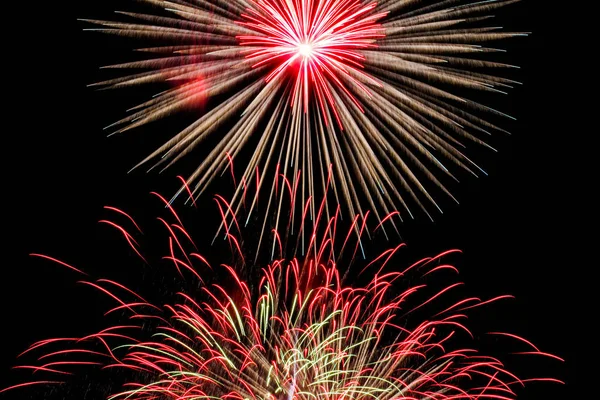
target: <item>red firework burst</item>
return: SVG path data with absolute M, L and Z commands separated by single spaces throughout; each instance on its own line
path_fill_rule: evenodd
M 488 119 L 508 116 L 471 99 L 471 93 L 503 93 L 517 81 L 495 75 L 497 71 L 514 66 L 484 59 L 500 49 L 481 44 L 522 35 L 526 33 L 506 33 L 493 26 L 485 26 L 497 9 L 516 2 L 511 0 L 471 1 L 467 0 L 437 1 L 388 0 L 377 2 L 354 0 L 141 0 L 152 7 L 152 13 L 122 12 L 124 22 L 86 20 L 103 32 L 140 39 L 159 40 L 160 46 L 140 49 L 148 59 L 108 66 L 118 71 L 143 69 L 138 72 L 93 84 L 105 88 L 122 88 L 159 82 L 171 84 L 171 88 L 132 108 L 132 114 L 111 125 L 118 132 L 125 132 L 189 108 L 196 108 L 200 99 L 203 105 L 196 119 L 137 165 L 157 160 L 156 166 L 168 167 L 195 148 L 205 146 L 206 155 L 186 180 L 190 190 L 182 186 L 178 193 L 198 198 L 249 144 L 254 154 L 236 165 L 244 165 L 231 200 L 233 212 L 240 212 L 246 187 L 261 170 L 251 208 L 264 216 L 265 225 L 273 210 L 280 217 L 273 194 L 280 175 L 299 189 L 300 205 L 324 194 L 329 188 L 350 219 L 369 210 L 380 220 L 396 209 L 412 219 L 415 206 L 430 215 L 430 206 L 440 209 L 431 190 L 452 196 L 446 184 L 457 180 L 454 171 L 461 170 L 476 176 L 482 171 L 463 151 L 469 144 L 492 148 L 485 143 L 492 131 L 504 131 Z M 265 208 L 255 207 L 259 192 L 266 193 Z M 206 150 L 206 140 L 211 136 L 219 139 Z
M 385 31 L 377 21 L 385 16 L 387 12 L 371 14 L 377 3 L 364 4 L 357 0 L 295 1 L 284 2 L 268 0 L 255 2 L 256 9 L 250 9 L 242 15 L 245 21 L 241 23 L 263 35 L 239 35 L 241 45 L 255 48 L 247 58 L 258 61 L 252 67 L 273 63 L 277 66 L 267 77 L 266 82 L 284 77 L 286 69 L 295 64 L 297 65 L 294 87 L 290 100 L 292 106 L 297 105 L 301 95 L 304 111 L 308 112 L 310 93 L 318 100 L 323 116 L 328 115 L 324 105 L 328 103 L 342 128 L 336 109 L 336 100 L 330 86 L 335 85 L 346 94 L 359 109 L 363 111 L 359 102 L 345 86 L 343 80 L 348 79 L 366 93 L 371 92 L 353 76 L 357 75 L 376 85 L 380 85 L 377 81 L 361 71 L 366 56 L 357 51 L 377 47 L 372 40 L 385 37 Z
M 472 347 L 474 337 L 465 322 L 468 311 L 512 296 L 498 296 L 488 299 L 452 297 L 462 283 L 448 283 L 447 278 L 457 273 L 457 269 L 444 261 L 453 251 L 422 259 L 405 268 L 392 270 L 388 267 L 403 245 L 386 250 L 353 272 L 353 284 L 347 282 L 346 271 L 339 267 L 340 254 L 349 248 L 351 261 L 359 245 L 360 236 L 349 239 L 356 231 L 352 227 L 347 235 L 336 234 L 337 217 L 324 218 L 321 232 L 313 233 L 307 257 L 278 259 L 243 276 L 236 264 L 211 265 L 208 257 L 202 256 L 174 209 L 170 207 L 168 216 L 159 219 L 168 236 L 164 262 L 178 274 L 181 287 L 188 277 L 193 281 L 192 290 L 177 289 L 177 299 L 160 308 L 125 285 L 109 279 L 92 279 L 88 276 L 81 282 L 107 296 L 114 305 L 104 316 L 118 319 L 116 323 L 84 337 L 43 340 L 33 344 L 21 356 L 37 354 L 37 362 L 16 367 L 58 377 L 19 384 L 0 391 L 21 389 L 28 386 L 64 383 L 69 376 L 78 375 L 83 367 L 101 367 L 110 371 L 117 369 L 127 383 L 121 388 L 111 388 L 109 399 L 238 400 L 363 400 L 367 399 L 508 400 L 516 398 L 515 387 L 530 381 L 559 381 L 549 378 L 520 378 L 496 356 L 481 353 Z M 143 258 L 138 240 L 140 227 L 129 215 L 113 207 L 106 208 L 117 213 L 122 225 L 108 220 L 101 221 L 118 231 L 138 256 Z M 561 359 L 541 350 L 530 342 L 514 334 L 490 332 L 519 344 L 523 356 L 540 356 Z M 239 260 L 240 238 L 227 232 L 234 258 Z M 43 255 L 78 274 L 84 274 L 79 268 Z M 430 277 L 443 273 L 445 283 L 440 287 Z M 418 277 L 417 283 L 409 283 L 408 277 Z

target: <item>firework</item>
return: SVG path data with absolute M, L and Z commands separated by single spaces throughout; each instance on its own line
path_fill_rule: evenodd
M 234 264 L 211 265 L 207 257 L 201 256 L 174 211 L 171 220 L 160 218 L 169 235 L 165 260 L 183 277 L 191 277 L 201 285 L 194 292 L 178 293 L 179 300 L 160 308 L 124 285 L 108 279 L 91 280 L 86 276 L 83 283 L 99 290 L 116 305 L 106 313 L 130 319 L 85 337 L 44 340 L 34 344 L 23 353 L 23 357 L 38 354 L 39 365 L 21 365 L 39 374 L 50 373 L 60 378 L 39 380 L 5 389 L 15 390 L 28 385 L 57 383 L 85 366 L 101 366 L 111 371 L 118 370 L 130 380 L 121 389 L 113 390 L 110 399 L 252 399 L 259 400 L 456 399 L 513 399 L 516 387 L 530 381 L 555 379 L 520 379 L 496 358 L 457 344 L 463 342 L 473 343 L 471 333 L 464 323 L 468 310 L 511 296 L 500 296 L 486 300 L 469 297 L 444 302 L 460 284 L 454 283 L 440 288 L 430 287 L 432 275 L 457 273 L 456 268 L 443 261 L 452 251 L 418 261 L 401 271 L 390 272 L 389 266 L 401 246 L 387 250 L 352 273 L 352 285 L 347 283 L 348 269 L 342 275 L 333 248 L 356 248 L 357 244 L 348 239 L 356 231 L 352 229 L 336 244 L 332 219 L 321 236 L 314 235 L 309 256 L 289 260 L 278 259 L 261 269 L 256 268 L 245 278 L 239 271 L 239 242 L 231 235 Z M 129 216 L 114 208 L 108 209 L 118 212 L 124 226 L 107 220 L 103 221 L 119 231 L 138 256 L 142 257 L 135 232 L 140 228 Z M 543 352 L 531 343 L 515 335 L 495 332 L 496 336 L 522 347 L 524 355 L 556 357 Z M 60 261 L 74 273 L 83 274 L 82 270 Z M 406 285 L 410 277 L 419 279 L 415 285 Z
M 460 1 L 383 0 L 379 3 L 354 0 L 230 0 L 176 0 L 172 1 L 142 0 L 151 8 L 146 12 L 122 12 L 123 22 L 84 20 L 97 26 L 94 30 L 157 42 L 158 47 L 138 49 L 151 55 L 145 60 L 105 67 L 116 70 L 142 70 L 92 85 L 101 88 L 122 88 L 169 81 L 173 86 L 134 108 L 129 116 L 110 126 L 116 132 L 128 131 L 202 103 L 206 108 L 201 117 L 167 141 L 138 165 L 158 159 L 154 166 L 168 167 L 211 137 L 218 137 L 195 170 L 178 193 L 198 197 L 216 176 L 229 168 L 245 146 L 252 143 L 253 152 L 243 161 L 244 169 L 235 181 L 236 189 L 231 202 L 231 216 L 247 204 L 250 216 L 258 207 L 258 194 L 265 191 L 265 225 L 270 214 L 280 215 L 283 192 L 299 200 L 295 204 L 311 203 L 308 211 L 314 220 L 317 207 L 310 200 L 332 189 L 336 204 L 344 204 L 350 219 L 370 208 L 380 220 L 392 210 L 418 208 L 429 214 L 430 205 L 439 208 L 430 192 L 434 190 L 450 194 L 444 181 L 455 179 L 453 170 L 464 170 L 476 175 L 483 171 L 460 150 L 469 142 L 489 148 L 484 139 L 493 131 L 501 131 L 488 117 L 507 116 L 466 97 L 471 92 L 501 93 L 517 82 L 489 73 L 514 66 L 488 60 L 488 55 L 502 50 L 481 45 L 486 42 L 520 36 L 525 33 L 505 33 L 487 24 L 496 10 L 516 0 Z M 244 198 L 248 187 L 253 186 L 256 194 L 248 202 Z M 296 208 L 290 208 L 293 219 Z

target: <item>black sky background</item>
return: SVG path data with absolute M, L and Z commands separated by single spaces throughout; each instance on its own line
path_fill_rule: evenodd
M 189 160 L 160 175 L 141 171 L 127 174 L 128 170 L 175 131 L 171 121 L 150 129 L 142 128 L 123 136 L 107 138 L 101 128 L 124 116 L 126 110 L 157 90 L 96 92 L 85 85 L 112 76 L 97 68 L 103 65 L 131 60 L 130 42 L 81 31 L 84 25 L 75 19 L 109 17 L 113 9 L 135 9 L 132 1 L 87 1 L 80 4 L 59 3 L 32 6 L 18 35 L 19 48 L 10 61 L 18 68 L 17 75 L 5 77 L 12 92 L 4 132 L 5 177 L 3 229 L 3 271 L 0 281 L 1 315 L 0 388 L 28 379 L 28 375 L 9 370 L 17 355 L 35 340 L 58 336 L 84 335 L 102 326 L 101 317 L 105 304 L 101 295 L 75 283 L 79 277 L 48 262 L 27 256 L 33 252 L 56 256 L 95 275 L 135 282 L 141 269 L 115 232 L 96 222 L 108 215 L 101 208 L 106 205 L 119 206 L 150 224 L 161 206 L 147 193 L 156 191 L 170 195 L 177 186 L 176 175 L 185 175 L 200 155 L 195 151 Z M 455 247 L 465 252 L 454 260 L 470 293 L 486 298 L 507 293 L 517 298 L 475 314 L 468 324 L 482 331 L 503 330 L 524 336 L 546 351 L 567 359 L 565 365 L 548 359 L 528 362 L 530 375 L 552 376 L 565 381 L 567 385 L 533 384 L 519 392 L 520 399 L 552 399 L 573 398 L 579 391 L 579 359 L 574 347 L 583 340 L 576 333 L 588 313 L 582 311 L 586 296 L 580 286 L 588 267 L 576 225 L 586 221 L 586 213 L 578 201 L 579 178 L 573 178 L 574 165 L 580 156 L 568 138 L 578 130 L 566 123 L 574 106 L 572 100 L 562 94 L 568 85 L 562 59 L 557 57 L 551 10 L 532 0 L 505 10 L 501 19 L 509 28 L 534 32 L 529 38 L 508 41 L 509 60 L 523 67 L 511 76 L 525 83 L 503 97 L 489 99 L 492 104 L 519 119 L 502 125 L 513 133 L 510 137 L 498 134 L 491 140 L 500 151 L 496 154 L 471 147 L 472 154 L 490 175 L 476 180 L 465 176 L 452 191 L 461 202 L 458 206 L 447 200 L 441 201 L 445 213 L 431 222 L 421 215 L 415 221 L 401 225 L 402 237 L 409 246 L 406 257 L 397 257 L 402 264 Z M 186 217 L 198 242 L 210 240 L 214 231 L 209 222 L 215 210 L 209 200 L 202 203 L 203 211 L 185 210 Z M 0 398 L 61 398 L 68 395 L 26 389 Z M 86 399 L 102 398 L 88 392 Z

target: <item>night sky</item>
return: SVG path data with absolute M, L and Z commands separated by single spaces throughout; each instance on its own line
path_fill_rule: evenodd
M 113 76 L 99 66 L 132 60 L 131 41 L 81 31 L 85 26 L 75 18 L 110 18 L 113 9 L 135 10 L 135 2 L 90 0 L 70 7 L 65 2 L 32 6 L 23 22 L 30 36 L 22 35 L 25 58 L 13 57 L 12 62 L 28 60 L 17 74 L 25 77 L 8 83 L 16 88 L 7 117 L 16 121 L 4 127 L 5 168 L 3 262 L 0 296 L 3 345 L 0 351 L 0 388 L 27 380 L 31 375 L 10 370 L 18 354 L 34 341 L 57 336 L 80 336 L 100 328 L 107 303 L 102 295 L 77 283 L 79 277 L 51 263 L 29 257 L 28 253 L 43 253 L 62 259 L 97 276 L 105 276 L 139 287 L 176 287 L 176 280 L 168 278 L 158 284 L 131 253 L 117 232 L 96 222 L 110 215 L 101 208 L 107 204 L 127 210 L 152 232 L 159 232 L 155 216 L 163 211 L 149 191 L 171 195 L 178 186 L 175 176 L 188 174 L 203 153 L 198 150 L 163 174 L 128 170 L 194 116 L 192 112 L 109 139 L 101 128 L 126 115 L 125 111 L 157 91 L 151 87 L 99 93 L 85 85 Z M 504 121 L 503 126 L 513 135 L 495 134 L 490 143 L 500 151 L 496 154 L 471 145 L 467 151 L 490 175 L 479 179 L 460 174 L 461 184 L 450 187 L 461 204 L 439 197 L 444 213 L 431 222 L 419 212 L 416 219 L 399 226 L 408 250 L 395 258 L 400 265 L 456 247 L 464 253 L 450 260 L 461 269 L 460 280 L 467 284 L 465 293 L 487 298 L 508 293 L 517 297 L 472 314 L 468 325 L 481 333 L 500 330 L 524 336 L 546 351 L 567 359 L 565 365 L 550 359 L 526 359 L 527 374 L 550 376 L 566 381 L 566 385 L 534 383 L 518 392 L 520 399 L 572 398 L 578 391 L 578 361 L 574 349 L 584 295 L 576 287 L 586 276 L 574 224 L 585 219 L 583 205 L 576 206 L 578 184 L 570 174 L 575 156 L 569 137 L 577 130 L 567 125 L 569 103 L 560 94 L 566 85 L 561 63 L 555 58 L 549 11 L 530 0 L 503 10 L 500 19 L 508 29 L 534 32 L 531 37 L 506 41 L 509 52 L 500 59 L 523 67 L 509 76 L 525 83 L 505 96 L 479 97 L 483 102 L 517 117 L 517 121 Z M 199 210 L 188 208 L 183 211 L 190 230 L 214 260 L 219 260 L 222 249 L 208 247 L 215 230 L 212 195 L 199 201 Z M 50 392 L 38 389 L 7 393 L 3 398 L 78 398 L 69 391 Z M 504 342 L 497 344 L 502 351 L 522 350 L 518 343 Z M 229 180 L 216 183 L 211 194 L 229 189 Z M 98 393 L 89 392 L 84 399 L 101 399 Z M 378 240 L 373 249 L 387 246 Z M 395 236 L 389 246 L 401 240 Z

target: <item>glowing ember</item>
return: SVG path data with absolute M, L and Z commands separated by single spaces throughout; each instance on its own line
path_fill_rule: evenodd
M 300 44 L 298 47 L 298 51 L 300 55 L 306 58 L 310 58 L 311 57 L 313 52 L 313 48 L 312 45 L 308 44 Z

